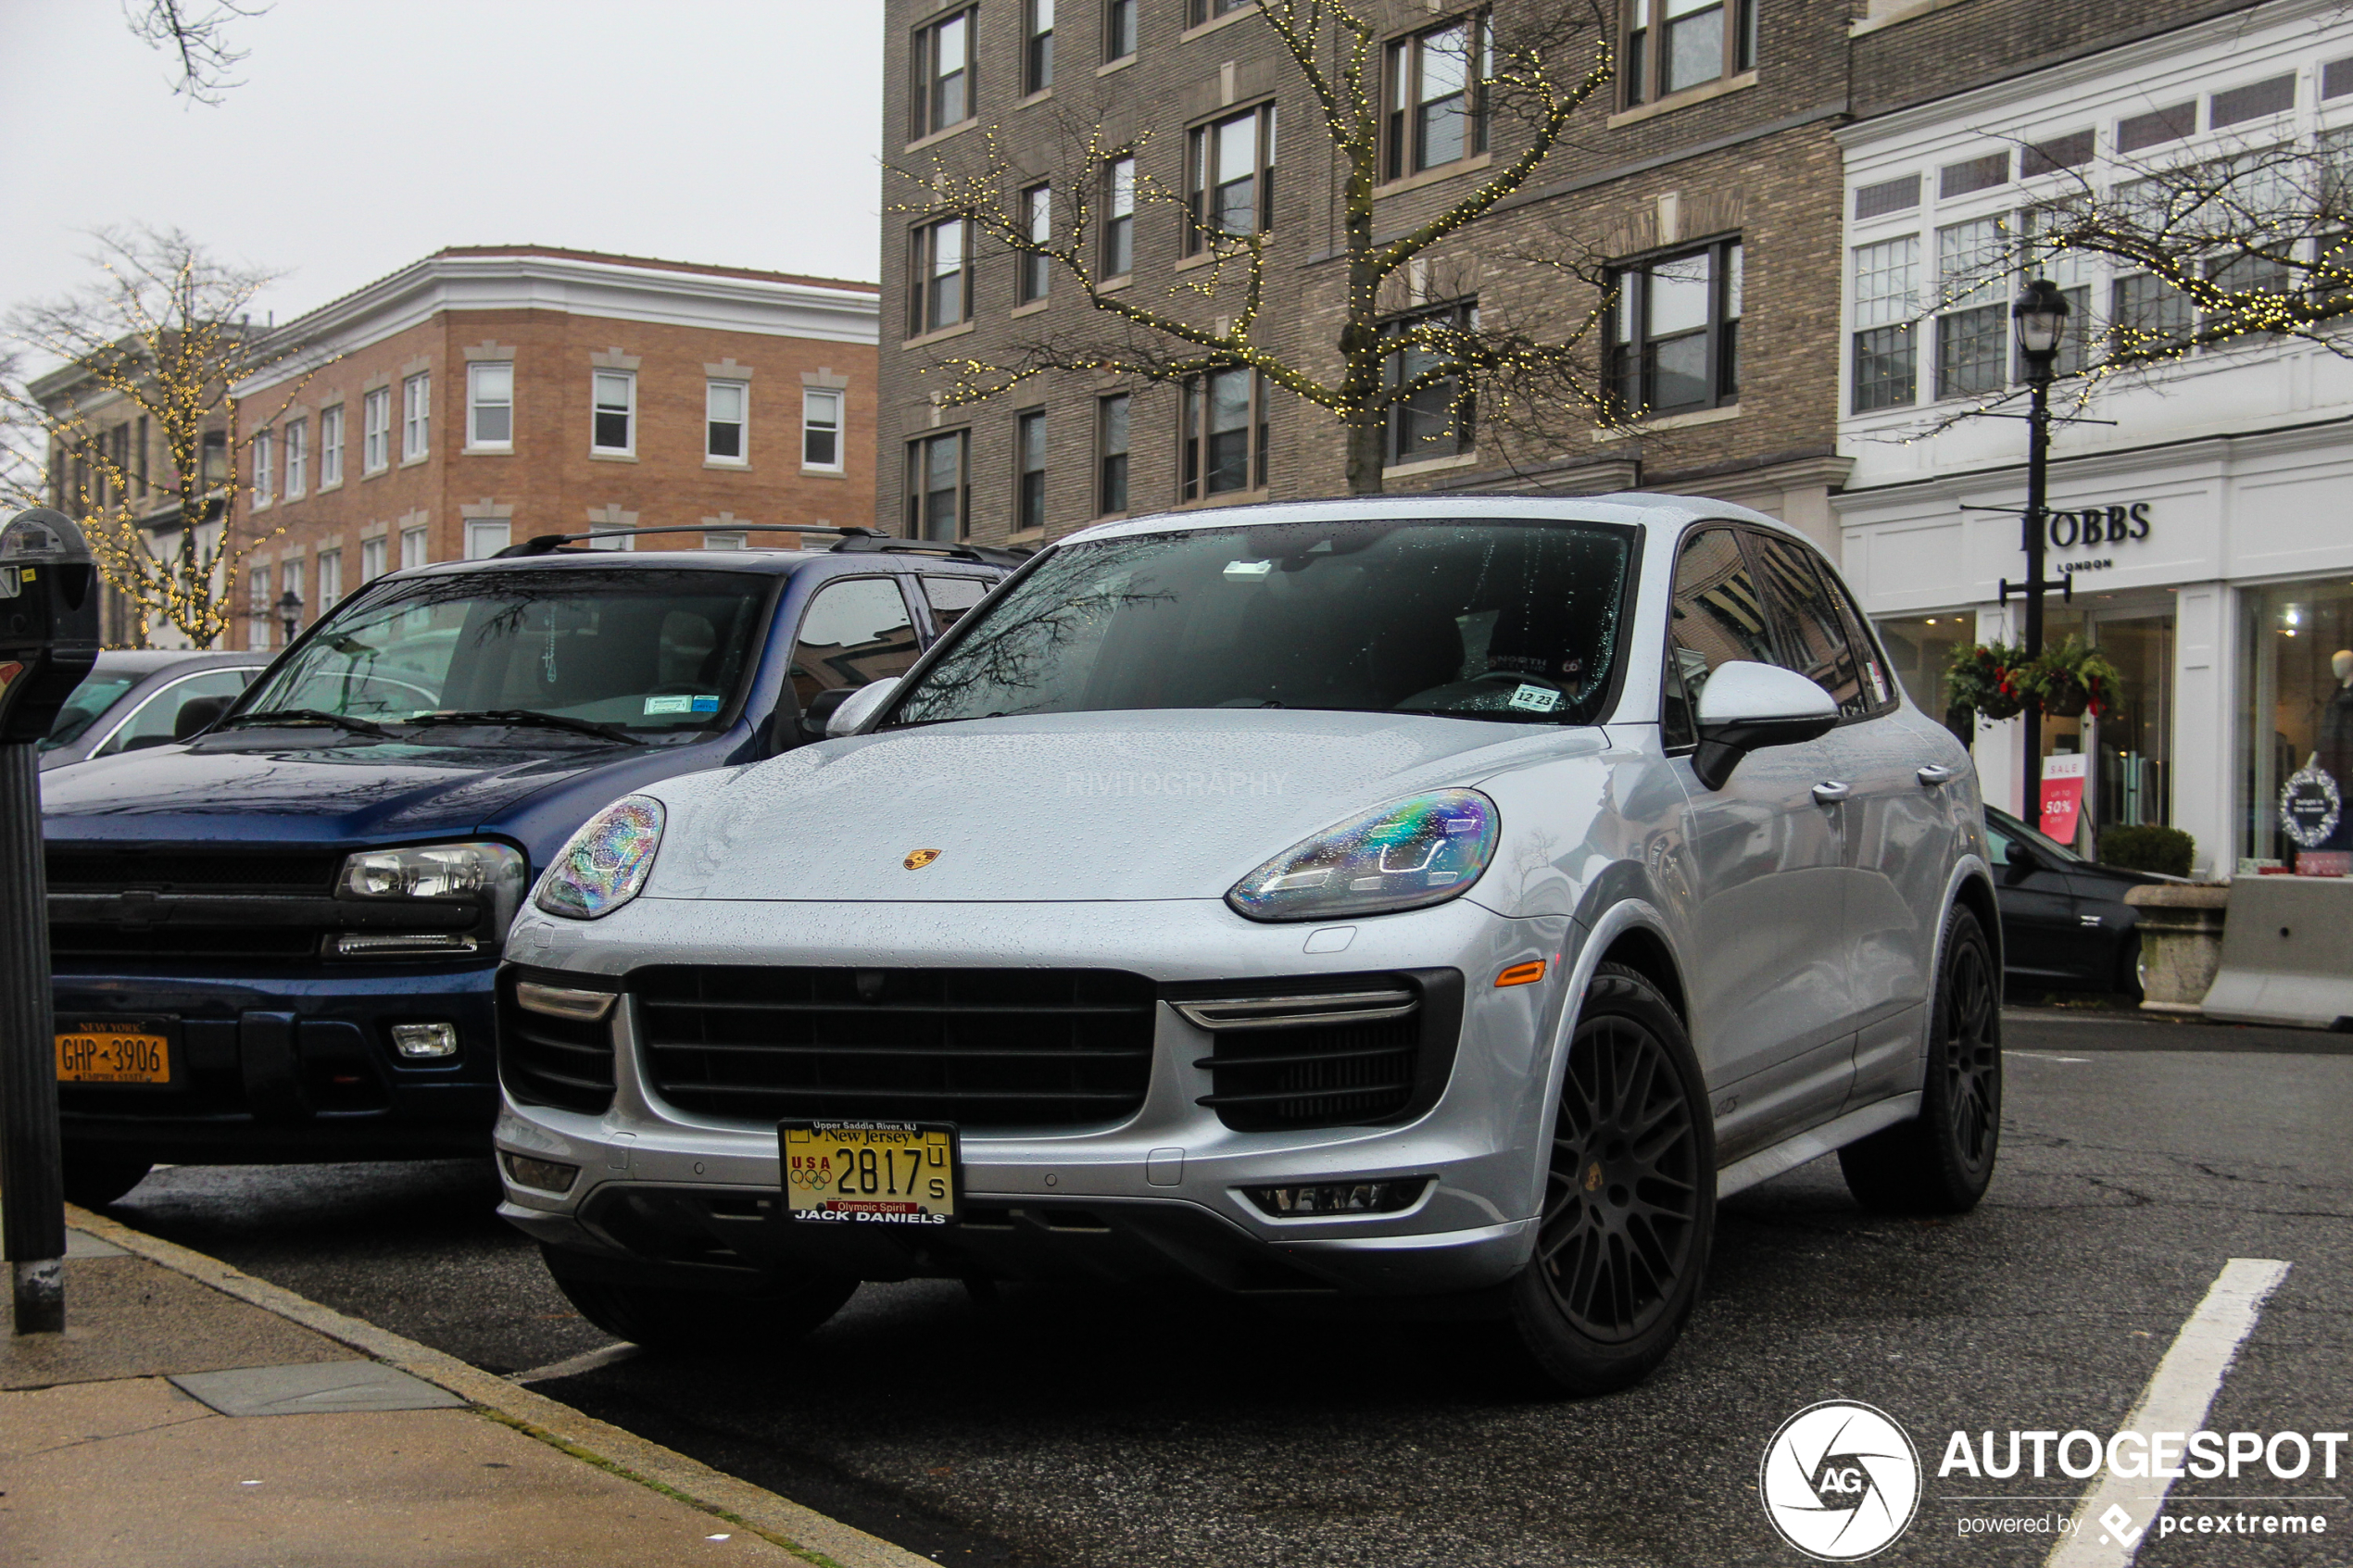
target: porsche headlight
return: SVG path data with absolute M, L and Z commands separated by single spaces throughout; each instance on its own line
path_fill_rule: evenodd
M 649 797 L 631 796 L 605 809 L 585 823 L 560 851 L 541 884 L 534 902 L 545 913 L 589 921 L 609 914 L 638 895 L 655 859 L 665 820 L 664 807 Z
M 1261 922 L 1319 920 L 1404 910 L 1440 903 L 1466 890 L 1484 871 L 1498 837 L 1499 819 L 1494 803 L 1478 791 L 1458 788 L 1429 792 L 1377 807 L 1335 825 L 1254 869 L 1227 893 L 1225 899 L 1239 914 Z

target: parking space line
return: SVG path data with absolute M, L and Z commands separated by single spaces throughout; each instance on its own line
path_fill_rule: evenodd
M 641 1353 L 638 1346 L 625 1342 L 617 1342 L 549 1364 L 508 1374 L 508 1381 L 525 1385 L 578 1375 L 637 1357 Z
M 2192 1433 L 2201 1428 L 2228 1368 L 2257 1323 L 2263 1301 L 2284 1278 L 2292 1265 L 2276 1260 L 2234 1259 L 2228 1261 L 2208 1292 L 2177 1336 L 2120 1430 Z M 2165 1501 L 2175 1477 L 2120 1477 L 2105 1473 L 2077 1507 L 2072 1534 L 2064 1537 L 2046 1559 L 2046 1568 L 2121 1568 L 2131 1563 Z M 2137 1505 L 2153 1502 L 2145 1516 Z

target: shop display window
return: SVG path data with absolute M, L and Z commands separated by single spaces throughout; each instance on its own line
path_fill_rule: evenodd
M 2347 809 L 2353 787 L 2353 582 L 2338 577 L 2247 590 L 2242 602 L 2242 678 L 2248 733 L 2242 753 L 2241 872 L 2290 871 L 2309 874 L 2344 874 L 2353 855 L 2353 815 Z

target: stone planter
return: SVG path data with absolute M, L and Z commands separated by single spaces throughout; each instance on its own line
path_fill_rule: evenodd
M 2220 968 L 2229 890 L 2228 885 L 2155 884 L 2130 888 L 2124 901 L 2136 909 L 2144 998 L 2140 1005 L 2145 1010 L 2194 1015 L 2201 1013 L 2203 1000 Z

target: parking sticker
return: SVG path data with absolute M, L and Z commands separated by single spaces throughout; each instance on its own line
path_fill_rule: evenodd
M 1554 689 L 1523 682 L 1515 691 L 1509 702 L 1509 707 L 1516 709 L 1548 713 L 1557 708 L 1562 694 Z

